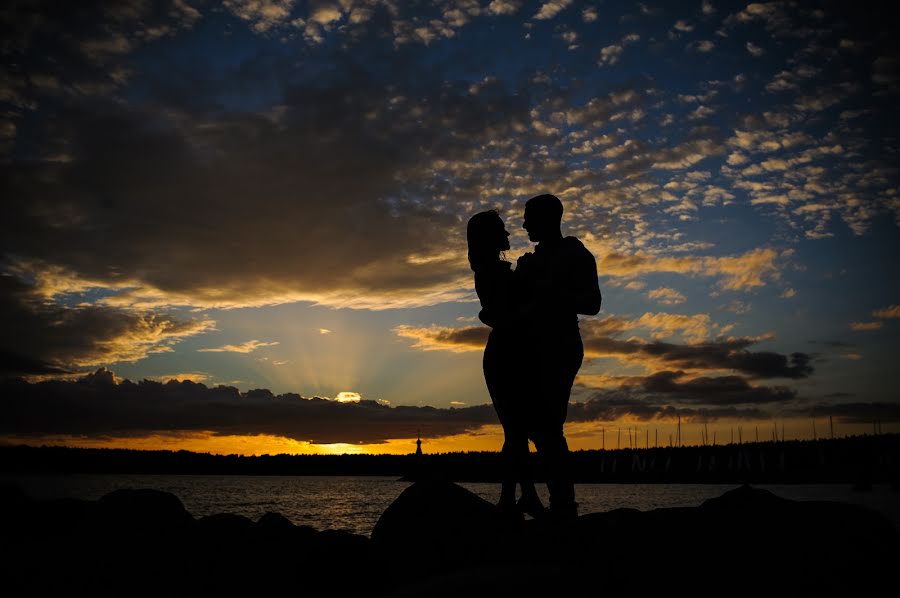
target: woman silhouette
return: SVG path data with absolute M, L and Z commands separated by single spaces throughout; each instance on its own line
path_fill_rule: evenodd
M 499 507 L 507 513 L 519 517 L 525 512 L 536 518 L 544 513 L 544 508 L 536 492 L 528 465 L 529 453 L 526 423 L 527 413 L 527 385 L 522 375 L 529 370 L 525 362 L 520 321 L 517 315 L 521 295 L 516 292 L 515 279 L 510 262 L 501 259 L 501 252 L 510 248 L 507 231 L 498 213 L 492 210 L 478 213 L 469 220 L 467 228 L 468 256 L 471 268 L 474 272 L 475 288 L 482 306 L 479 317 L 491 330 L 484 353 L 483 368 L 487 387 L 504 432 L 504 442 L 502 450 L 504 469 Z M 521 499 L 516 503 L 516 483 L 521 484 Z

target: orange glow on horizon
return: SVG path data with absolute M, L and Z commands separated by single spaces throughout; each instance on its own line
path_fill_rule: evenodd
M 7 436 L 0 438 L 0 443 L 11 444 L 66 446 L 80 448 L 115 448 L 141 450 L 185 450 L 199 453 L 252 455 L 299 454 L 337 455 L 344 454 L 410 454 L 415 452 L 416 437 L 389 439 L 382 443 L 350 443 L 316 444 L 273 435 L 217 435 L 210 433 L 185 433 L 171 435 L 155 434 L 139 437 L 118 437 L 90 438 L 70 436 L 26 437 Z M 664 447 L 677 443 L 677 422 L 637 422 L 623 421 L 567 423 L 565 429 L 570 450 L 586 450 L 628 448 Z M 704 424 L 682 422 L 681 435 L 683 446 L 696 446 L 704 443 L 722 445 L 741 442 L 771 441 L 775 433 L 773 422 L 747 422 Z M 499 451 L 504 441 L 500 425 L 490 425 L 468 433 L 432 438 L 423 430 L 422 445 L 424 453 Z M 812 421 L 787 420 L 782 431 L 782 422 L 778 422 L 777 433 L 778 440 L 785 436 L 787 440 L 812 440 L 814 434 Z M 835 422 L 835 437 L 873 433 L 872 424 L 848 424 Z M 830 438 L 828 420 L 816 422 L 815 437 L 821 439 Z M 900 425 L 884 423 L 879 431 L 885 433 L 900 432 Z

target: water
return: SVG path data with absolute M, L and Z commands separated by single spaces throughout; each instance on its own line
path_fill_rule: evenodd
M 56 498 L 69 497 L 94 500 L 113 490 L 124 488 L 151 488 L 173 493 L 181 499 L 188 511 L 196 517 L 226 512 L 243 515 L 253 520 L 270 511 L 279 512 L 297 525 L 308 525 L 318 529 L 342 529 L 368 536 L 381 514 L 409 484 L 393 477 L 158 475 L 35 474 L 31 475 L 0 475 L 0 482 L 17 484 L 30 496 L 38 498 Z M 738 485 L 682 484 L 578 484 L 576 490 L 580 513 L 601 512 L 626 507 L 644 511 L 657 508 L 697 506 L 707 499 L 719 496 Z M 849 485 L 756 485 L 778 495 L 795 500 L 829 500 L 858 504 L 883 512 L 900 530 L 900 495 L 890 491 L 889 487 L 876 485 L 871 492 L 853 492 Z M 499 483 L 461 483 L 463 487 L 492 502 L 499 498 Z M 548 503 L 545 486 L 538 485 L 543 502 Z

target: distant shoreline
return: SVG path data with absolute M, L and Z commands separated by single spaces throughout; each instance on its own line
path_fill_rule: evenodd
M 572 451 L 572 467 L 577 483 L 700 483 L 723 484 L 762 483 L 853 483 L 863 489 L 869 485 L 886 483 L 900 488 L 900 433 L 816 440 L 654 448 Z M 0 447 L 0 473 L 11 474 L 45 473 L 205 475 L 344 476 L 394 476 L 412 481 L 425 475 L 437 475 L 460 482 L 495 482 L 500 479 L 501 461 L 499 452 L 469 452 L 415 455 L 346 454 L 342 455 L 217 455 L 184 451 L 152 451 L 128 449 L 105 449 L 18 445 Z M 535 478 L 541 480 L 543 476 L 541 463 L 535 458 Z

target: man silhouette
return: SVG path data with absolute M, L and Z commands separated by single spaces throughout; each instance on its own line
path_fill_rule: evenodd
M 527 230 L 530 240 L 537 243 L 534 253 L 526 253 L 517 261 L 516 276 L 524 294 L 525 334 L 529 359 L 523 374 L 533 392 L 529 397 L 529 435 L 545 464 L 550 501 L 550 513 L 554 518 L 565 519 L 577 516 L 573 479 L 569 466 L 569 451 L 563 430 L 571 388 L 583 359 L 583 346 L 578 326 L 578 314 L 595 315 L 600 311 L 601 299 L 595 258 L 576 237 L 563 237 L 560 229 L 563 207 L 556 195 L 544 194 L 532 198 L 526 202 L 523 227 Z

